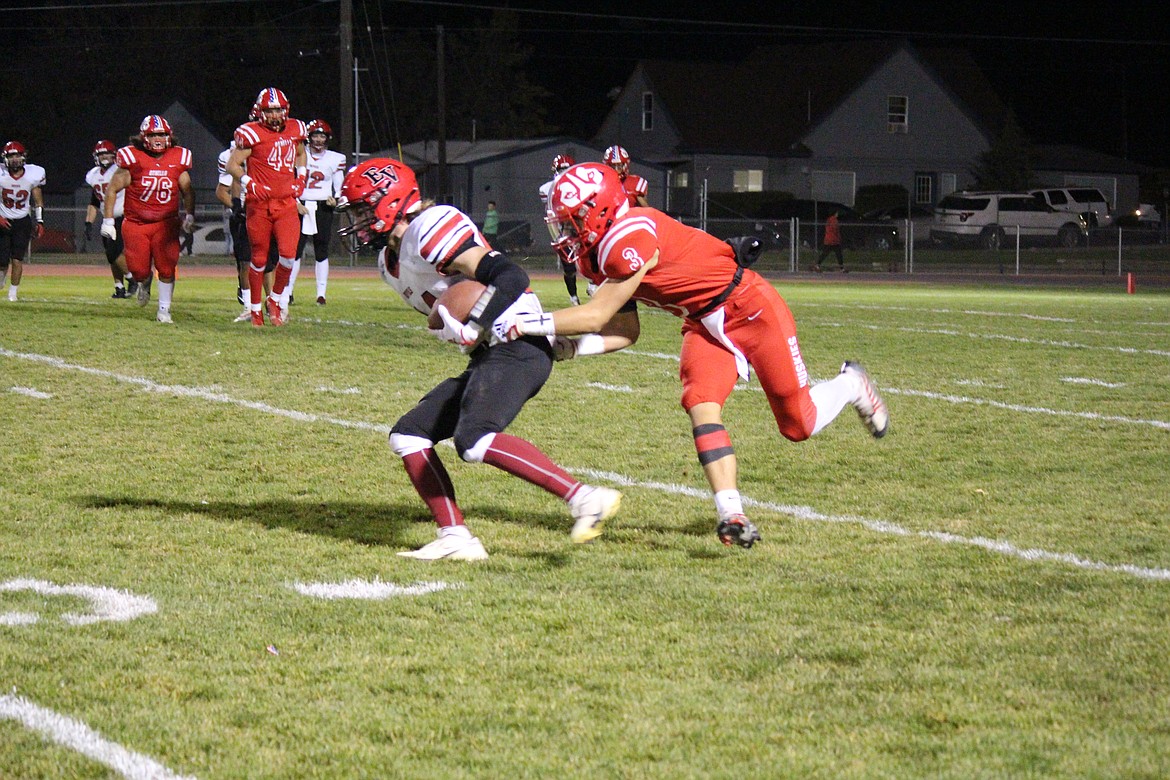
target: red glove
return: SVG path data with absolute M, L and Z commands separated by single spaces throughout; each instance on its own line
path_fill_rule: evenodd
M 304 193 L 306 184 L 304 180 L 300 178 L 296 178 L 291 186 L 291 193 L 293 197 L 299 199 Z
M 10 221 L 6 218 L 0 216 L 0 229 L 8 230 L 12 227 Z
M 40 222 L 34 223 L 33 234 L 33 238 L 37 239 L 41 238 L 45 231 L 44 224 Z
M 241 178 L 240 183 L 247 197 L 254 200 L 263 200 L 268 199 L 270 192 L 270 188 L 257 182 L 247 175 Z

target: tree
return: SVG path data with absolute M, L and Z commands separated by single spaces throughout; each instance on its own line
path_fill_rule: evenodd
M 1032 168 L 1033 153 L 1030 144 L 1016 120 L 1014 113 L 1009 111 L 1002 130 L 989 149 L 978 157 L 975 166 L 970 170 L 979 189 L 994 189 L 1020 192 L 1025 191 L 1034 185 L 1034 176 Z

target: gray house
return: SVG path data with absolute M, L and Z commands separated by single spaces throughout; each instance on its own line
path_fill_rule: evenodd
M 970 57 L 958 49 L 919 49 L 903 41 L 864 41 L 760 48 L 736 64 L 642 61 L 636 66 L 594 140 L 598 146 L 621 142 L 634 156 L 669 169 L 668 211 L 697 215 L 703 192 L 786 191 L 794 195 L 853 204 L 860 186 L 901 184 L 918 204 L 930 206 L 950 192 L 970 186 L 973 163 L 989 147 L 1006 117 L 1006 109 Z M 1124 161 L 1063 156 L 1058 165 L 1040 165 L 1041 181 L 1089 183 L 1116 194 L 1121 203 L 1136 199 L 1136 167 Z

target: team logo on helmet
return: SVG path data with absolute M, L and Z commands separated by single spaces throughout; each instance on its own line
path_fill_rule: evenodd
M 269 87 L 260 91 L 256 99 L 255 104 L 261 114 L 260 121 L 271 130 L 282 130 L 287 119 L 290 105 L 288 98 L 283 91 L 274 87 Z

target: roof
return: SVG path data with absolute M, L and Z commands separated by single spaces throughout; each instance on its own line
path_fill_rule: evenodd
M 449 140 L 446 144 L 447 165 L 472 165 L 514 155 L 560 145 L 580 146 L 582 142 L 566 137 L 547 137 L 534 139 L 512 139 L 472 141 Z M 438 164 L 438 141 L 420 141 L 402 146 L 403 161 L 414 168 Z M 371 156 L 398 156 L 385 150 Z
M 1118 157 L 1071 145 L 1033 145 L 1033 170 L 1046 171 L 1076 171 L 1082 173 L 1123 174 L 1144 175 L 1152 173 L 1154 169 L 1148 166 Z
M 796 156 L 808 153 L 799 144 L 809 131 L 831 114 L 861 84 L 896 53 L 908 50 L 951 94 L 977 125 L 995 135 L 1004 114 L 1004 107 L 971 58 L 961 49 L 916 50 L 903 40 L 864 40 L 860 41 L 762 47 L 736 63 L 706 63 L 648 60 L 640 64 L 658 99 L 662 99 L 680 135 L 679 153 L 765 154 L 771 156 Z

